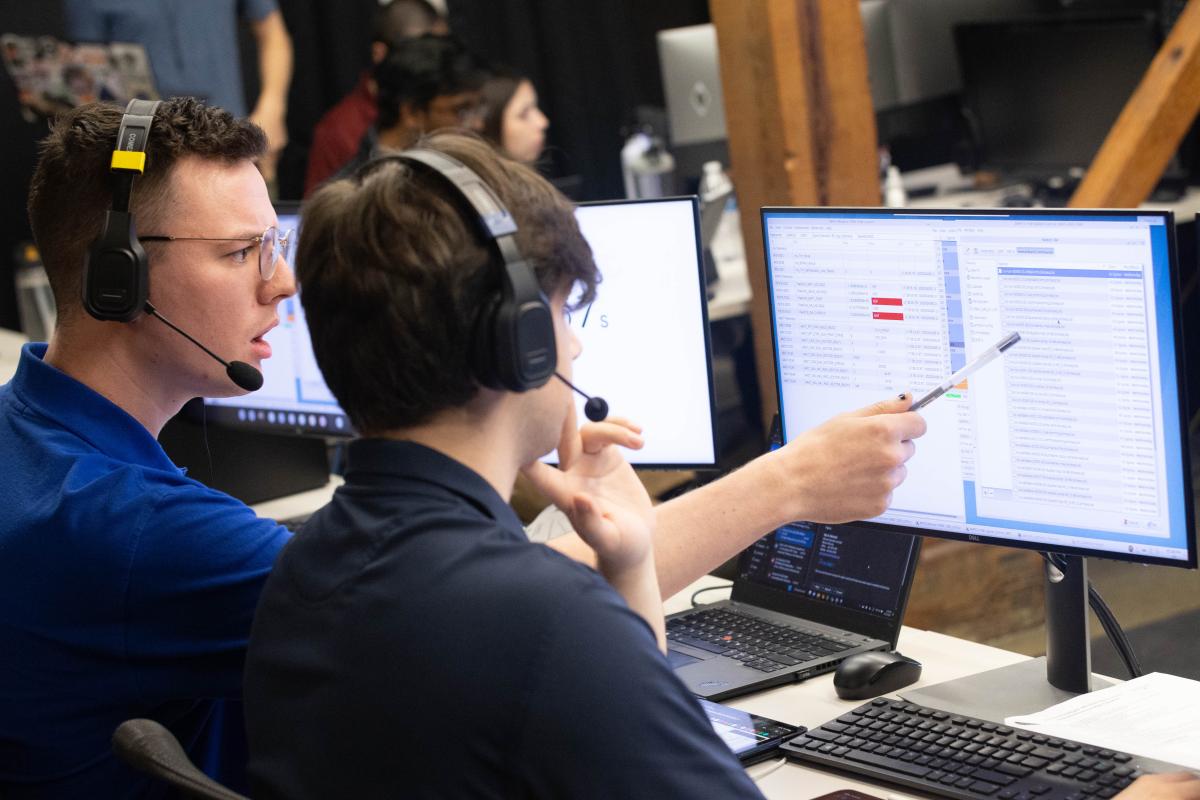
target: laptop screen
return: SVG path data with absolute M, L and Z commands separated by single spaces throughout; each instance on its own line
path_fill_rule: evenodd
M 913 537 L 867 530 L 848 526 L 796 522 L 782 527 L 745 550 L 739 562 L 739 579 L 823 604 L 888 620 L 896 619 L 902 612 L 910 560 L 915 554 Z
M 832 525 L 798 521 L 783 526 L 754 543 L 740 554 L 735 592 L 736 598 L 887 639 L 893 638 L 902 619 L 919 552 L 920 537 L 865 528 L 855 525 Z M 770 449 L 778 449 L 782 444 L 781 422 L 776 416 L 769 435 Z

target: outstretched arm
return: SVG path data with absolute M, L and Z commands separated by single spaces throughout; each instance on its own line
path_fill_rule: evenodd
M 661 596 L 669 597 L 777 527 L 795 520 L 837 523 L 875 517 L 890 505 L 892 492 L 906 477 L 905 463 L 915 450 L 912 440 L 926 432 L 923 418 L 907 411 L 912 399 L 906 395 L 838 416 L 798 436 L 782 448 L 762 456 L 729 475 L 656 507 L 655 559 Z M 551 546 L 580 561 L 595 564 L 594 554 L 580 537 L 569 535 L 552 540 Z

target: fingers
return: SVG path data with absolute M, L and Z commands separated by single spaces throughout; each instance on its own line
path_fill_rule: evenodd
M 540 461 L 536 460 L 520 468 L 522 472 L 527 477 L 537 490 L 547 496 L 554 505 L 565 512 L 570 513 L 572 509 L 572 494 L 566 474 L 560 470 Z
M 911 405 L 913 400 L 911 392 L 904 392 L 898 396 L 879 401 L 857 410 L 850 412 L 850 416 L 857 416 L 862 417 L 883 414 L 893 414 L 906 411 Z
M 578 429 L 575 402 L 570 402 L 560 435 L 557 452 L 561 469 L 566 470 L 573 464 L 580 454 L 582 447 L 581 435 Z
M 618 535 L 618 531 L 613 523 L 602 515 L 597 504 L 590 495 L 579 493 L 573 498 L 571 519 L 576 530 L 588 545 L 601 555 L 607 552 Z
M 604 422 L 586 424 L 579 430 L 579 436 L 583 452 L 594 455 L 606 446 L 613 445 L 621 446 L 631 449 L 639 449 L 644 445 L 644 441 L 640 434 L 640 428 L 625 420 L 619 419 L 609 419 Z

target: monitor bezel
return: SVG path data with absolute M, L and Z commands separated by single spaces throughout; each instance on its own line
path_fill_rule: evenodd
M 712 339 L 708 308 L 707 285 L 704 270 L 703 244 L 701 238 L 699 197 L 695 195 L 680 195 L 671 197 L 590 201 L 575 203 L 575 207 L 605 207 L 687 201 L 691 204 L 694 227 L 694 241 L 696 260 L 698 301 L 700 305 L 708 388 L 707 397 L 711 436 L 712 462 L 640 462 L 636 460 L 636 451 L 632 451 L 625 456 L 636 469 L 657 470 L 713 470 L 719 467 L 718 435 L 712 348 Z M 602 386 L 596 389 L 602 393 Z
M 1197 537 L 1194 512 L 1194 491 L 1189 443 L 1189 421 L 1186 415 L 1188 391 L 1180 299 L 1181 293 L 1174 214 L 1167 210 L 1115 209 L 975 208 L 904 208 L 835 206 L 823 207 L 801 206 L 765 206 L 760 209 L 760 227 L 764 251 L 763 266 L 768 298 L 777 401 L 781 420 L 783 412 L 782 382 L 778 354 L 774 295 L 772 286 L 766 220 L 768 214 L 789 213 L 816 216 L 834 214 L 870 214 L 882 216 L 946 217 L 1087 216 L 1161 217 L 1166 225 L 1170 298 L 1173 326 L 1178 413 L 1180 424 L 1180 453 L 1184 490 L 1184 522 L 1187 532 L 1187 559 L 1173 559 L 1162 557 L 1013 540 L 983 534 L 961 533 L 862 520 L 850 524 L 871 529 L 1028 550 L 1191 569 L 1197 569 Z

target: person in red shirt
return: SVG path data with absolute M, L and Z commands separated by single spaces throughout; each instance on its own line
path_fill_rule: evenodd
M 307 167 L 304 191 L 305 198 L 319 185 L 334 175 L 356 155 L 363 137 L 376 120 L 378 112 L 376 84 L 371 76 L 373 70 L 365 69 L 356 86 L 321 118 L 315 129 Z M 372 65 L 378 65 L 399 42 L 428 33 L 443 34 L 450 32 L 446 20 L 427 0 L 393 0 L 377 12 L 374 24 L 370 53 Z

